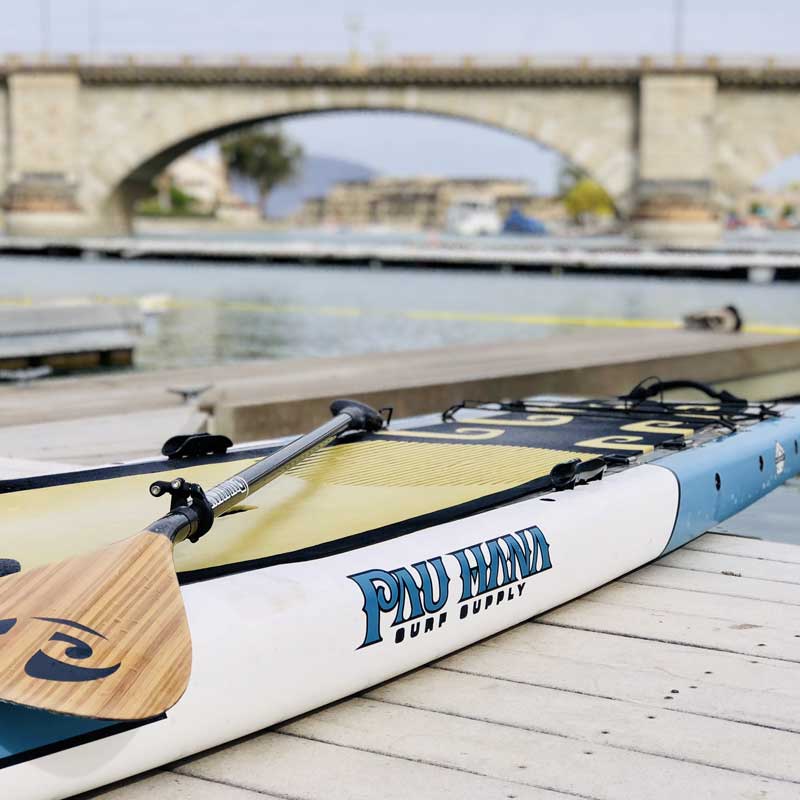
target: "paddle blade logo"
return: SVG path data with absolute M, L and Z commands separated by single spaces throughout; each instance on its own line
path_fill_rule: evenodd
M 442 627 L 448 622 L 448 614 L 461 620 L 490 610 L 522 596 L 530 577 L 551 568 L 550 547 L 539 526 L 533 526 L 433 558 L 390 570 L 372 569 L 348 576 L 358 587 L 362 595 L 365 620 L 365 634 L 359 649 L 381 642 L 385 633 L 382 629 L 386 617 L 392 617 L 390 628 L 394 634 L 394 643 L 399 644 Z M 457 609 L 448 610 L 446 606 L 452 595 L 458 605 Z M 451 584 L 455 580 L 458 592 L 451 594 Z
M 29 677 L 42 680 L 60 682 L 84 682 L 98 680 L 113 674 L 120 668 L 121 662 L 110 666 L 92 667 L 71 663 L 92 659 L 95 650 L 86 640 L 85 634 L 106 641 L 105 636 L 89 627 L 68 619 L 44 617 L 34 617 L 33 620 L 57 625 L 61 630 L 54 631 L 42 646 L 27 661 L 23 670 Z M 12 618 L 0 620 L 0 636 L 6 635 L 17 626 L 19 620 Z M 62 628 L 68 628 L 74 632 L 78 631 L 84 634 L 83 638 L 64 632 Z M 66 657 L 69 661 L 60 660 Z

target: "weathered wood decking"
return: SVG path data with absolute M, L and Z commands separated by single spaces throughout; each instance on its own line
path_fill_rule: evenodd
M 338 704 L 121 786 L 89 795 L 102 800 L 138 800 L 156 796 L 163 800 L 255 800 L 263 797 L 353 800 L 357 798 L 530 798 L 556 800 L 563 797 L 670 800 L 677 798 L 798 798 L 800 789 L 800 546 L 709 534 L 682 550 L 567 605 L 424 668 Z

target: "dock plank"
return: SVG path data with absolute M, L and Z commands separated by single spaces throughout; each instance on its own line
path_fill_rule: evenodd
M 89 425 L 85 420 L 71 419 L 0 428 L 0 459 L 6 460 L 6 472 L 10 472 L 11 459 L 33 459 L 57 462 L 68 460 L 74 464 L 91 465 L 158 456 L 165 441 L 176 434 L 197 432 L 204 429 L 206 417 L 189 404 L 179 406 L 125 414 L 115 414 L 94 417 Z
M 791 564 L 800 564 L 800 548 L 795 545 L 776 542 L 766 541 L 761 539 L 717 534 L 707 534 L 687 545 L 686 550 L 728 555 L 736 555 L 748 558 Z
M 773 658 L 800 664 L 800 640 L 790 631 L 747 621 L 737 622 L 731 620 L 707 618 L 697 614 L 685 614 L 591 601 L 579 606 L 565 606 L 540 618 L 541 623 L 582 630 L 587 630 L 641 638 L 667 643 L 679 644 L 740 654 Z
M 221 784 L 216 781 L 209 781 L 171 771 L 162 771 L 137 780 L 124 783 L 111 790 L 103 790 L 80 795 L 80 800 L 93 800 L 101 797 L 105 800 L 136 800 L 145 796 L 155 797 L 159 800 L 278 800 L 278 796 L 244 789 L 228 784 Z
M 495 677 L 431 669 L 426 669 L 385 685 L 367 694 L 367 698 L 398 705 L 563 737 L 591 744 L 674 759 L 787 781 L 800 782 L 800 761 L 797 757 L 798 734 L 668 709 L 664 710 L 630 700 L 617 700 L 509 681 Z
M 737 598 L 800 606 L 800 582 L 794 583 L 757 578 L 751 578 L 733 570 L 713 573 L 694 570 L 686 570 L 658 565 L 643 568 L 619 582 L 628 584 L 681 590 L 719 597 Z
M 407 759 L 458 770 L 467 770 L 489 778 L 586 797 L 619 800 L 645 796 L 653 800 L 671 800 L 680 795 L 695 798 L 748 798 L 765 794 L 772 798 L 797 798 L 798 784 L 593 743 L 511 726 L 357 698 L 346 704 L 333 707 L 293 722 L 281 729 L 297 736 L 379 754 L 393 753 Z
M 658 614 L 665 613 L 678 617 L 699 617 L 712 622 L 726 622 L 732 625 L 743 623 L 753 629 L 760 628 L 800 634 L 800 608 L 787 602 L 777 602 L 730 595 L 724 597 L 714 592 L 643 584 L 634 580 L 617 581 L 593 592 L 588 602 L 592 604 L 600 604 L 640 610 L 648 610 Z M 796 656 L 800 659 L 800 640 Z M 795 600 L 800 592 L 795 592 Z
M 650 706 L 788 730 L 800 734 L 800 685 L 797 666 L 792 663 L 684 646 L 628 636 L 534 624 L 526 624 L 438 662 L 436 669 L 492 676 L 524 685 L 528 684 L 585 695 L 634 702 Z
M 179 774 L 245 787 L 268 795 L 309 800 L 373 800 L 378 795 L 384 800 L 439 800 L 443 797 L 467 798 L 478 797 L 488 800 L 505 800 L 511 796 L 520 800 L 563 800 L 564 794 L 535 787 L 516 780 L 509 781 L 486 776 L 470 767 L 430 763 L 424 759 L 406 755 L 400 747 L 384 752 L 355 743 L 347 745 L 324 741 L 295 732 L 290 725 L 281 732 L 274 732 L 242 742 L 230 748 L 186 763 L 176 768 Z
M 737 554 L 727 554 L 696 549 L 682 548 L 659 559 L 658 565 L 695 572 L 705 575 L 723 574 L 725 572 L 730 572 L 749 578 L 800 585 L 800 564 L 744 556 Z

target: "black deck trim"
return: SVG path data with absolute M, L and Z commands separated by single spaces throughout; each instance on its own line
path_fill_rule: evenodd
M 105 480 L 135 475 L 170 472 L 192 467 L 264 457 L 274 451 L 278 450 L 280 446 L 263 446 L 231 452 L 225 455 L 214 455 L 198 458 L 169 461 L 166 457 L 138 463 L 101 466 L 82 470 L 12 479 L 0 481 L 0 494 L 57 486 Z

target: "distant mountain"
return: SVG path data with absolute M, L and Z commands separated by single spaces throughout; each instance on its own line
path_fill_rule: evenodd
M 299 175 L 289 184 L 281 185 L 272 192 L 267 201 L 267 210 L 270 217 L 285 217 L 297 210 L 307 198 L 326 194 L 334 184 L 345 181 L 367 180 L 376 176 L 379 172 L 365 165 L 351 161 L 327 156 L 307 155 L 302 162 Z M 257 196 L 252 187 L 238 181 L 232 181 L 234 191 L 242 197 L 252 202 L 256 202 Z

